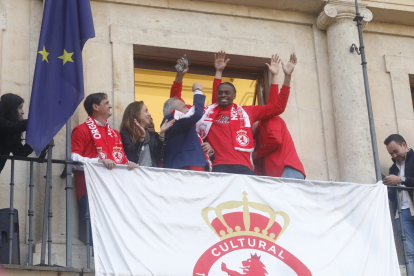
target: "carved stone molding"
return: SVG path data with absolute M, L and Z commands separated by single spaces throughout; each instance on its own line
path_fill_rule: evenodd
M 317 27 L 322 30 L 327 30 L 330 25 L 335 21 L 341 19 L 347 19 L 352 20 L 355 18 L 356 14 L 355 6 L 355 2 L 351 1 L 343 0 L 329 0 L 323 11 L 322 11 L 317 20 Z M 373 19 L 373 15 L 371 11 L 367 9 L 367 4 L 360 1 L 359 6 L 360 14 L 364 17 L 363 21 L 362 28 L 365 28 L 369 22 Z

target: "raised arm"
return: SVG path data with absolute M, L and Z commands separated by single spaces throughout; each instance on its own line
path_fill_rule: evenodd
M 168 134 L 170 135 L 174 135 L 179 133 L 186 132 L 190 129 L 194 127 L 194 126 L 201 118 L 203 114 L 204 110 L 205 97 L 202 92 L 203 86 L 198 83 L 194 83 L 193 88 L 194 96 L 193 105 L 194 109 L 190 109 L 187 113 L 180 118 L 175 121 L 174 126 L 170 130 Z
M 272 83 L 270 88 L 269 95 L 273 95 L 273 99 L 269 101 L 267 105 L 263 106 L 246 106 L 245 110 L 249 112 L 252 121 L 267 119 L 272 117 L 277 116 L 283 113 L 286 107 L 290 91 L 290 86 L 291 76 L 297 63 L 297 59 L 294 53 L 290 57 L 289 63 L 282 63 L 282 68 L 285 74 L 285 80 L 280 93 L 278 95 L 277 75 L 280 70 L 280 63 L 281 61 L 278 55 L 273 55 L 271 59 L 271 63 L 269 64 L 266 63 L 272 75 Z
M 172 88 L 171 86 L 170 98 L 176 97 L 183 101 L 181 96 L 182 92 L 182 83 L 184 76 L 189 70 L 189 66 L 187 62 L 186 63 L 186 68 L 183 72 L 179 73 L 177 73 L 175 80 L 173 83 Z M 184 58 L 186 57 L 185 53 L 184 56 L 177 60 L 177 64 L 184 62 Z
M 282 61 L 281 60 L 282 66 L 282 68 L 285 74 L 284 85 L 290 87 L 291 80 L 291 76 L 294 70 L 297 63 L 297 58 L 295 53 L 294 53 L 290 55 L 290 58 L 289 62 L 285 63 Z
M 216 71 L 215 78 L 213 83 L 212 100 L 212 104 L 217 103 L 217 89 L 218 85 L 222 83 L 222 73 L 230 59 L 225 60 L 225 53 L 224 51 L 220 51 L 216 54 L 214 54 L 214 63 Z
M 279 63 L 275 58 L 276 57 L 272 55 L 271 65 L 267 64 L 268 67 L 270 72 L 272 73 L 272 77 L 271 82 L 273 84 L 277 84 L 277 80 L 276 77 L 279 71 L 279 67 L 277 64 L 277 68 L 275 68 L 276 64 L 282 63 L 282 68 L 285 74 L 285 76 L 284 85 L 290 87 L 291 78 L 291 74 L 292 74 L 294 69 L 297 62 L 297 58 L 295 53 L 291 54 L 289 62 L 285 64 L 284 62 L 279 59 Z M 277 101 L 278 95 L 278 93 L 274 93 L 269 92 L 269 96 L 268 103 L 272 103 Z M 278 58 L 279 58 L 277 55 L 275 56 Z

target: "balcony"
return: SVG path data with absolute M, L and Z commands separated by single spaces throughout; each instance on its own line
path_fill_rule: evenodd
M 64 185 L 64 179 L 57 177 L 52 177 L 52 172 L 61 172 L 64 164 L 77 165 L 74 162 L 49 158 L 44 159 L 4 156 L 2 157 L 9 159 L 8 166 L 3 170 L 2 179 L 6 174 L 10 179 L 9 187 L 2 186 L 1 200 L 2 208 L 8 208 L 7 213 L 9 221 L 19 222 L 19 227 L 8 225 L 11 232 L 18 232 L 20 240 L 16 236 L 6 236 L 7 242 L 2 241 L 8 248 L 7 256 L 8 264 L 0 264 L 0 276 L 2 272 L 9 276 L 20 275 L 39 275 L 39 273 L 49 273 L 46 275 L 94 275 L 94 260 L 88 239 L 82 238 L 83 234 L 78 230 L 79 222 L 77 214 L 77 203 L 75 194 L 70 181 Z M 49 190 L 52 200 L 51 208 L 44 204 L 48 193 L 47 182 L 51 184 Z M 404 263 L 404 249 L 396 242 L 399 253 L 400 263 Z M 23 177 L 25 168 L 28 167 L 28 178 Z M 402 275 L 406 275 L 404 265 L 401 266 Z M 18 243 L 21 251 L 16 253 Z M 4 259 L 4 249 L 0 257 Z M 6 204 L 6 195 L 10 200 Z M 4 229 L 4 219 L 1 225 Z M 21 213 L 14 212 L 15 208 Z M 66 177 L 63 172 L 62 177 Z M 68 233 L 72 239 L 68 238 Z

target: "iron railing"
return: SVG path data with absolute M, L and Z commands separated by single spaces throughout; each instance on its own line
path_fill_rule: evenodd
M 8 238 L 9 244 L 9 254 L 8 263 L 12 265 L 13 243 L 13 238 L 14 214 L 15 161 L 23 161 L 30 162 L 29 183 L 29 201 L 28 216 L 29 220 L 28 253 L 28 265 L 33 265 L 33 223 L 34 211 L 33 207 L 34 203 L 34 188 L 33 179 L 34 163 L 47 163 L 45 194 L 43 220 L 41 254 L 40 265 L 48 266 L 52 266 L 52 222 L 53 214 L 51 202 L 52 176 L 52 164 L 63 164 L 66 166 L 64 176 L 71 179 L 71 165 L 82 165 L 82 162 L 74 162 L 69 158 L 66 160 L 52 159 L 52 151 L 54 144 L 52 139 L 48 146 L 48 154 L 47 159 L 39 158 L 0 155 L 0 159 L 11 160 L 10 191 L 10 202 L 9 206 L 10 226 L 10 234 Z M 66 210 L 66 267 L 72 267 L 72 210 Z M 88 210 L 86 217 L 86 234 L 87 240 L 86 244 L 87 258 L 87 268 L 90 269 L 90 240 L 89 238 L 91 230 L 89 226 L 90 218 Z M 71 209 L 72 195 L 71 181 L 68 188 L 68 180 L 65 189 L 66 191 L 66 207 Z M 46 265 L 46 244 L 47 246 L 47 259 L 48 261 Z

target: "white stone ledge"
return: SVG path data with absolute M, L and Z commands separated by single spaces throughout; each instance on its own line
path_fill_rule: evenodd
M 240 17 L 254 19 L 266 20 L 305 25 L 314 25 L 316 17 L 313 15 L 302 13 L 286 11 L 282 11 L 236 5 L 202 2 L 197 2 L 185 0 L 109 0 L 93 0 L 91 1 L 98 2 L 132 5 L 136 6 L 149 7 L 174 10 L 198 12 L 207 14 L 226 15 L 234 17 Z
M 373 7 L 377 8 L 394 10 L 405 11 L 410 11 L 414 12 L 414 2 L 411 0 L 364 0 L 364 2 L 368 4 L 368 7 Z
M 214 36 L 200 33 L 184 32 L 179 32 L 170 30 L 154 29 L 141 29 L 134 27 L 112 24 L 110 27 L 110 42 L 120 44 L 133 44 L 160 47 L 166 47 L 176 49 L 184 49 L 211 52 L 215 52 L 226 47 L 228 52 L 239 55 L 251 56 L 253 50 L 249 47 L 243 48 L 237 47 L 237 45 L 249 45 L 255 48 L 255 57 L 260 57 L 267 58 L 271 55 L 276 47 L 280 53 L 290 53 L 295 51 L 294 45 L 288 42 L 274 40 L 271 36 L 266 38 L 266 40 L 250 39 L 243 37 L 232 37 L 229 45 L 229 38 L 224 36 Z
M 378 23 L 372 22 L 365 28 L 364 32 L 372 33 L 383 34 L 401 37 L 409 37 L 414 38 L 414 27 L 408 26 L 397 25 L 382 23 Z

